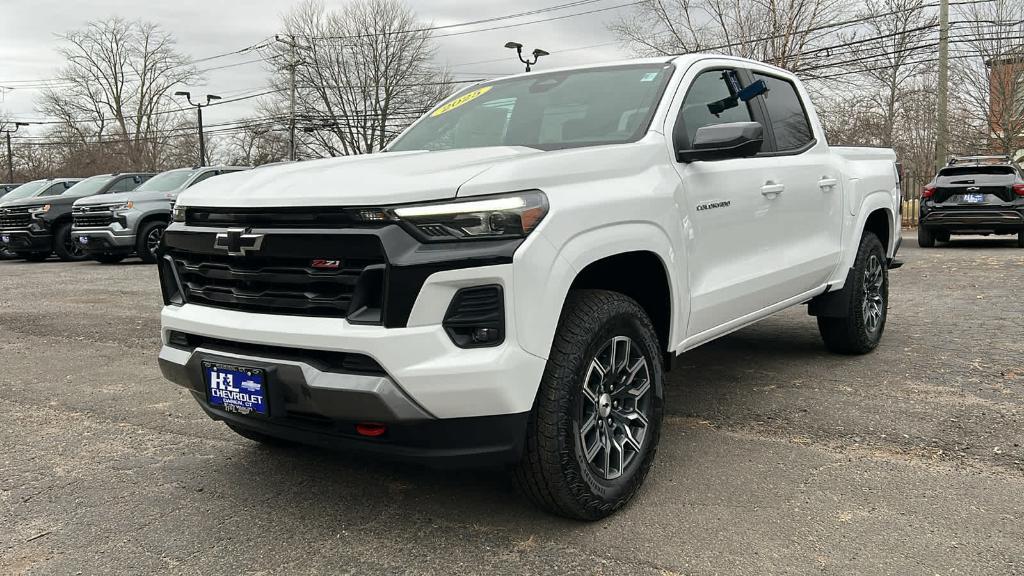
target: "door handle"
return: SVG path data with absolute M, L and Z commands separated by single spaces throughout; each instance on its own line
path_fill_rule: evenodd
M 818 181 L 818 184 L 821 189 L 826 191 L 831 189 L 835 187 L 838 183 L 838 179 L 825 177 Z
M 761 194 L 767 196 L 772 197 L 776 196 L 781 193 L 785 190 L 785 185 L 769 182 L 761 187 Z

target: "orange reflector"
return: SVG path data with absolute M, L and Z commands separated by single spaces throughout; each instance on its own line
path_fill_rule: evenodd
M 356 430 L 359 435 L 370 437 L 379 437 L 386 433 L 387 428 L 384 424 L 363 422 L 356 425 Z

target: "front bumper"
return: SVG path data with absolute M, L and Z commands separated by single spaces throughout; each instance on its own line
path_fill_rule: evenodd
M 160 353 L 160 367 L 165 377 L 189 390 L 205 412 L 213 419 L 280 438 L 328 448 L 368 452 L 380 456 L 441 466 L 490 466 L 515 462 L 521 453 L 528 413 L 449 419 L 434 418 L 418 405 L 384 373 L 345 373 L 298 351 L 277 350 L 256 355 L 228 343 L 187 349 L 165 344 Z M 250 417 L 224 411 L 208 404 L 202 370 L 204 360 L 264 369 L 268 373 L 269 417 Z M 388 429 L 381 437 L 368 438 L 357 434 L 356 425 L 362 422 L 383 423 Z
M 87 254 L 129 254 L 135 251 L 135 238 L 133 230 L 126 230 L 118 226 L 118 229 L 110 228 L 72 228 L 72 239 L 80 245 L 83 252 Z M 86 243 L 79 242 L 82 237 L 89 239 Z
M 53 236 L 48 232 L 35 232 L 28 230 L 23 229 L 19 230 L 0 230 L 0 246 L 4 247 L 13 252 L 27 253 L 28 252 L 48 252 L 52 250 L 53 246 Z M 10 241 L 4 242 L 3 237 L 8 237 Z

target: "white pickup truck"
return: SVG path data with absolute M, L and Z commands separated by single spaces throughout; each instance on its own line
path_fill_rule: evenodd
M 549 512 L 595 520 L 616 511 L 636 493 L 651 465 L 659 441 L 666 374 L 677 355 L 792 306 L 807 304 L 830 351 L 860 355 L 877 347 L 886 323 L 888 275 L 900 243 L 898 178 L 893 150 L 830 147 L 805 90 L 791 73 L 753 61 L 709 55 L 687 55 L 526 74 L 467 87 L 415 123 L 381 153 L 277 166 L 214 178 L 182 193 L 163 241 L 160 274 L 163 294 L 161 368 L 166 378 L 187 388 L 208 414 L 250 440 L 301 442 L 447 465 L 511 464 L 527 496 Z

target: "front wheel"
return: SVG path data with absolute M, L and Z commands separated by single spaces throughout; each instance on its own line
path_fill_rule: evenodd
M 644 310 L 633 300 L 621 294 L 598 290 L 572 291 L 565 305 L 528 426 L 524 455 L 515 475 L 526 496 L 541 508 L 555 514 L 581 520 L 596 520 L 607 516 L 628 503 L 642 485 L 657 450 L 663 412 L 663 376 L 660 347 L 652 325 Z
M 887 320 L 888 278 L 885 253 L 881 243 L 873 233 L 865 232 L 858 251 L 850 281 L 854 284 L 845 288 L 851 291 L 846 315 L 842 317 L 827 317 L 819 316 L 817 320 L 820 333 L 826 346 L 830 351 L 843 354 L 865 354 L 875 349 L 880 341 Z
M 83 251 L 81 245 L 72 238 L 72 227 L 70 223 L 65 223 L 58 226 L 55 232 L 54 241 L 54 251 L 61 260 L 66 262 L 71 261 L 80 261 L 89 258 Z
M 167 227 L 166 223 L 158 221 L 148 223 L 142 227 L 138 234 L 136 250 L 138 255 L 143 262 L 152 264 L 157 262 L 158 256 L 158 251 L 163 234 Z

